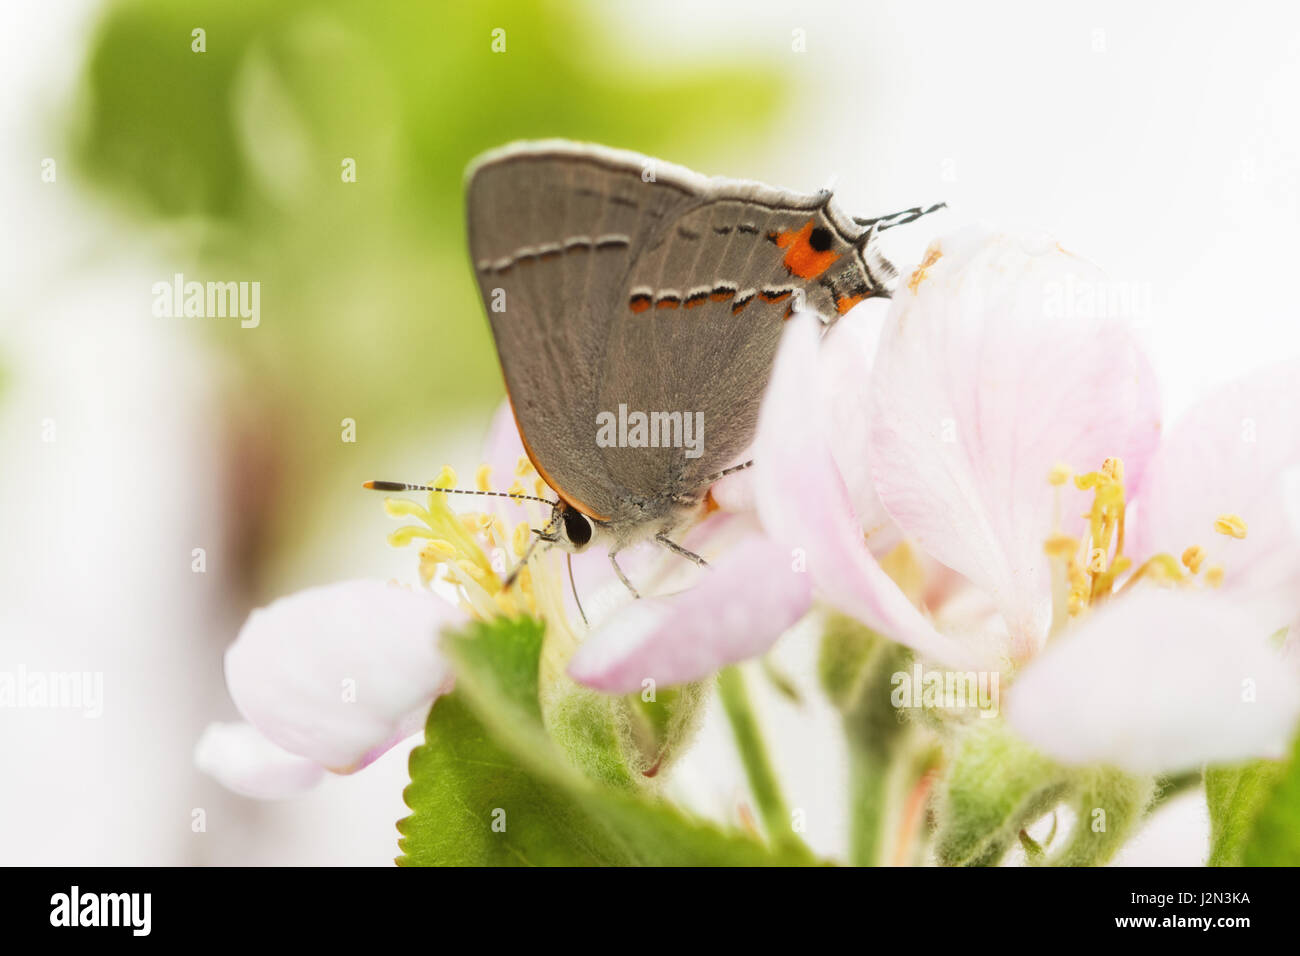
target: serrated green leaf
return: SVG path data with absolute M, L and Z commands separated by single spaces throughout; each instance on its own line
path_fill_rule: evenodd
M 425 744 L 415 749 L 410 758 L 411 781 L 403 796 L 414 812 L 398 823 L 402 854 L 398 865 L 489 865 L 494 866 L 627 864 L 630 860 L 619 845 L 562 790 L 535 777 L 493 739 L 458 692 L 439 700 L 430 715 Z
M 804 865 L 817 861 L 800 848 L 771 849 L 744 834 L 724 832 L 710 823 L 691 819 L 676 808 L 646 794 L 628 793 L 583 775 L 544 732 L 538 698 L 538 666 L 543 631 L 538 622 L 505 619 L 475 625 L 462 635 L 444 636 L 444 648 L 457 665 L 457 692 L 435 705 L 426 732 L 426 744 L 411 755 L 412 782 L 404 794 L 414 813 L 401 822 L 403 863 L 528 862 L 546 865 L 600 863 L 655 865 Z M 484 806 L 498 807 L 507 800 L 517 807 L 513 814 L 507 807 L 505 833 L 495 833 L 484 825 Z M 486 841 L 510 835 L 500 846 Z M 451 721 L 444 727 L 443 714 L 450 713 Z M 516 820 L 523 829 L 514 834 Z

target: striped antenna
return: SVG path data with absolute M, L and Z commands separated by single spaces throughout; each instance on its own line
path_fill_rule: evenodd
M 554 506 L 553 501 L 537 496 L 504 492 L 448 488 L 440 488 L 429 485 L 387 481 L 370 480 L 363 483 L 363 488 L 391 492 L 420 491 L 435 491 L 449 493 L 486 496 L 504 497 L 519 500 L 531 500 Z
M 864 226 L 871 226 L 879 223 L 877 231 L 883 231 L 901 225 L 907 224 L 947 206 L 946 202 L 941 202 L 927 208 L 915 207 L 885 216 L 869 219 L 855 217 L 854 221 L 858 224 Z
M 712 484 L 725 477 L 753 466 L 754 462 L 752 459 L 727 468 L 701 479 L 698 487 L 704 487 Z

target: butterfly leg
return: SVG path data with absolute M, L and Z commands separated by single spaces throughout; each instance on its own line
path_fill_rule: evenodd
M 691 561 L 701 567 L 709 567 L 708 563 L 699 555 L 679 545 L 671 540 L 662 531 L 656 535 L 656 541 L 674 553 L 679 555 Z
M 611 564 L 619 579 L 631 593 L 635 599 L 639 599 L 640 595 L 619 566 L 615 558 L 616 552 L 611 550 L 609 557 Z

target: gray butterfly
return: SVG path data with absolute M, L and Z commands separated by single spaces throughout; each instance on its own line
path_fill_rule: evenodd
M 710 485 L 728 472 L 753 439 L 760 402 L 786 318 L 806 307 L 834 320 L 867 296 L 886 295 L 895 272 L 874 245 L 877 232 L 924 214 L 919 208 L 869 221 L 847 217 L 832 204 L 830 191 L 804 196 L 752 182 L 706 178 L 687 169 L 627 151 L 557 140 L 513 144 L 480 156 L 467 173 L 467 219 L 472 263 L 491 325 L 512 408 L 528 457 L 557 496 L 550 524 L 537 535 L 572 552 L 603 539 L 618 577 L 636 594 L 614 558 L 621 549 L 648 538 L 702 565 L 703 561 L 670 537 L 699 517 Z

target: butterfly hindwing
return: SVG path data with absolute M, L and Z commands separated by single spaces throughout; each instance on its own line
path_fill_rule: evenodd
M 663 226 L 635 256 L 630 266 L 624 301 L 612 321 L 617 331 L 610 337 L 601 394 L 601 407 L 690 415 L 703 424 L 703 440 L 687 455 L 681 447 L 601 449 L 611 475 L 634 494 L 687 494 L 698 491 L 703 480 L 730 464 L 752 441 L 759 405 L 786 320 L 796 308 L 811 308 L 832 321 L 863 298 L 886 291 L 885 283 L 892 274 L 883 260 L 863 258 L 866 234 L 829 210 L 826 196 L 772 195 L 766 187 L 722 182 L 694 206 Z

